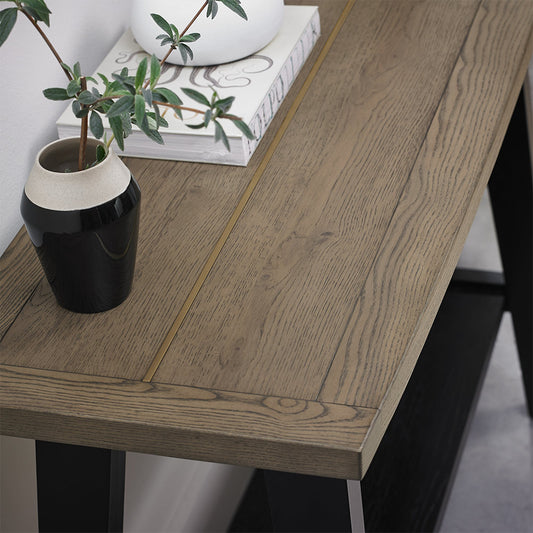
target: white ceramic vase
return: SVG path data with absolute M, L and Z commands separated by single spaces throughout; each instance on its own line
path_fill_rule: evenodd
M 283 17 L 283 0 L 242 0 L 242 6 L 248 17 L 247 22 L 220 2 L 218 13 L 214 19 L 207 18 L 205 12 L 195 21 L 188 32 L 200 33 L 202 38 L 191 44 L 195 59 L 186 63 L 192 66 L 203 66 L 225 63 L 246 57 L 260 50 L 272 40 L 280 28 Z M 168 47 L 162 47 L 156 37 L 163 32 L 150 17 L 151 12 L 159 14 L 182 31 L 202 5 L 204 0 L 133 0 L 131 10 L 131 27 L 135 38 L 141 47 L 149 53 L 154 53 L 160 60 L 166 53 Z M 175 50 L 166 61 L 179 65 L 183 64 L 181 54 Z

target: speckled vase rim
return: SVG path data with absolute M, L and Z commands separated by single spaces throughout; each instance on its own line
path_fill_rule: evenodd
M 101 162 L 93 167 L 79 171 L 70 172 L 62 171 L 54 171 L 44 167 L 41 163 L 44 157 L 53 158 L 55 153 L 68 152 L 79 143 L 79 137 L 70 137 L 51 142 L 40 150 L 38 154 L 25 186 L 25 194 L 31 202 L 43 208 L 60 211 L 67 211 L 85 209 L 95 207 L 113 199 L 125 191 L 129 184 L 132 175 L 129 170 L 115 153 L 110 148 L 106 158 Z M 105 143 L 89 137 L 88 143 L 92 148 Z

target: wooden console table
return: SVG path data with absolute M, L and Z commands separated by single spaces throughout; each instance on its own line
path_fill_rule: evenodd
M 23 230 L 0 259 L 0 403 L 1 433 L 45 441 L 252 466 L 273 471 L 349 480 L 354 529 L 359 483 L 369 468 L 414 369 L 447 288 L 483 192 L 489 180 L 522 85 L 533 46 L 533 2 L 529 0 L 398 1 L 386 0 L 319 0 L 323 36 L 247 168 L 130 159 L 126 160 L 143 191 L 139 252 L 133 293 L 121 307 L 101 315 L 78 315 L 58 308 Z

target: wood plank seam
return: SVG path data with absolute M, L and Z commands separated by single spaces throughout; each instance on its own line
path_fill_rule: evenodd
M 328 465 L 328 476 L 342 478 L 347 468 L 352 479 L 360 479 L 361 444 L 371 421 L 378 414 L 376 409 L 360 409 L 343 405 L 242 393 L 235 393 L 125 379 L 88 376 L 55 371 L 46 371 L 2 365 L 0 371 L 4 386 L 0 392 L 0 414 L 2 433 L 26 438 L 30 429 L 33 437 L 44 440 L 147 452 L 139 436 L 139 429 L 157 433 L 158 454 L 221 462 L 226 462 L 221 451 L 230 445 L 240 447 L 245 455 L 235 464 L 252 465 L 258 454 L 251 451 L 250 443 L 254 442 L 267 451 L 277 450 L 274 456 L 284 457 L 282 470 L 293 471 L 295 461 L 301 461 L 300 467 L 311 474 L 317 474 L 316 465 L 325 461 Z M 209 436 L 210 443 L 221 442 L 198 455 L 197 438 Z M 236 417 L 241 421 L 227 434 L 228 422 Z M 269 469 L 275 466 L 264 456 L 261 464 Z M 86 439 L 95 427 L 99 428 L 92 441 Z M 202 410 L 207 400 L 212 405 L 207 414 Z M 140 405 L 144 414 L 138 419 Z M 305 455 L 300 453 L 302 445 L 306 450 Z M 63 431 L 68 426 L 69 436 Z M 308 461 L 311 455 L 317 460 Z
M 300 91 L 296 97 L 259 166 L 253 176 L 204 266 L 172 325 L 164 339 L 142 381 L 151 382 L 178 331 L 210 272 L 228 238 L 240 217 L 244 209 L 283 137 L 321 66 L 354 5 L 357 0 L 348 0 L 348 1 L 326 42 Z
M 472 192 L 472 196 L 477 196 L 476 211 L 483 191 L 486 187 L 491 171 L 494 166 L 519 93 L 523 84 L 523 79 L 515 80 L 510 85 L 510 94 L 507 95 L 506 104 L 501 113 L 499 122 L 500 126 L 493 132 L 483 167 L 480 173 L 486 176 L 485 186 L 480 187 L 479 182 Z M 389 393 L 385 395 L 377 409 L 377 413 L 372 422 L 361 446 L 362 475 L 364 476 L 377 450 L 379 444 L 390 422 L 395 410 L 389 405 L 391 389 L 389 389 Z M 394 376 L 391 381 L 402 381 L 402 390 L 406 387 L 414 366 L 408 376 L 403 373 L 403 364 L 413 344 L 419 344 L 415 351 L 421 352 L 425 340 L 415 337 L 410 340 Z M 427 307 L 433 307 L 436 315 L 444 294 L 439 294 L 440 280 L 436 279 L 430 292 L 430 297 L 427 303 Z M 527 71 L 527 65 L 533 49 L 533 26 L 529 34 L 527 46 L 520 61 L 522 67 L 517 74 Z M 463 243 L 467 236 L 464 221 L 469 217 L 469 212 L 464 212 L 460 228 L 464 232 Z M 448 282 L 452 279 L 454 268 L 450 267 L 440 275 L 448 278 Z M 474 17 L 473 23 L 481 16 L 480 11 L 482 6 L 486 4 L 488 0 L 482 0 Z M 454 248 L 458 245 L 456 240 L 448 249 L 447 257 L 454 255 Z M 501 124 L 507 124 L 503 128 Z
M 355 300 L 353 304 L 352 309 L 348 315 L 345 326 L 327 370 L 324 374 L 322 383 L 315 398 L 318 401 L 322 393 L 331 368 L 337 355 L 339 349 L 346 334 L 359 300 L 360 295 Z M 394 219 L 394 215 L 402 199 L 420 155 L 419 153 L 414 160 L 405 182 L 400 193 L 395 207 L 386 229 L 383 235 L 387 235 L 391 224 Z M 435 105 L 435 109 L 432 120 L 428 121 L 428 125 L 421 143 L 422 146 L 426 141 L 427 136 L 433 124 L 434 118 L 438 111 L 445 94 L 448 90 L 449 80 Z M 478 16 L 483 0 L 479 0 L 478 5 L 470 24 L 468 32 L 465 35 L 463 42 L 460 47 L 455 63 L 456 66 L 458 58 L 460 58 L 474 22 Z M 379 247 L 374 256 L 363 285 L 365 286 L 369 276 L 372 274 L 374 266 L 380 253 Z M 369 407 L 367 406 L 358 406 L 361 407 Z

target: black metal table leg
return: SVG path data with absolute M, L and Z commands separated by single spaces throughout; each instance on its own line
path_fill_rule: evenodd
M 518 101 L 489 183 L 490 197 L 505 277 L 507 307 L 511 311 L 529 413 L 533 417 L 533 233 L 533 187 L 528 138 L 524 93 L 522 92 Z
M 459 271 L 451 283 L 406 390 L 372 463 L 361 484 L 365 532 L 433 531 L 437 529 L 444 509 L 471 416 L 476 403 L 503 312 L 504 300 L 501 276 L 491 273 Z M 257 471 L 230 529 L 231 532 L 310 531 L 349 531 L 350 517 L 345 481 L 271 472 L 265 472 L 266 485 L 262 480 L 263 472 Z
M 273 528 L 273 532 L 300 532 L 304 533 L 321 532 L 351 532 L 351 525 L 347 486 L 345 480 L 318 477 L 270 471 L 264 471 L 264 478 L 269 501 Z
M 347 484 L 345 480 L 325 478 L 271 471 L 256 470 L 244 499 L 229 529 L 231 533 L 301 532 L 351 532 L 351 520 Z
M 36 441 L 39 532 L 121 532 L 123 527 L 123 513 L 125 466 L 125 452 L 46 442 Z
M 493 274 L 459 271 L 447 291 L 425 345 L 399 405 L 362 483 L 362 494 L 367 532 L 426 532 L 438 530 L 474 410 L 476 405 L 504 309 L 504 299 L 498 277 Z

